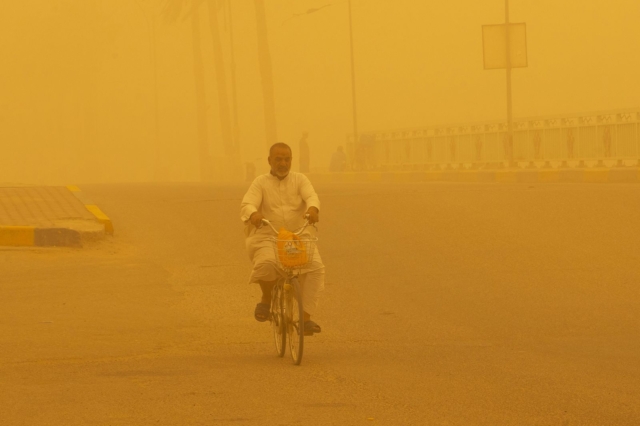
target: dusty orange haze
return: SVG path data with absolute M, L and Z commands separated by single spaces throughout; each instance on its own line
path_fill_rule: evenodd
M 191 19 L 166 24 L 160 12 L 165 0 L 23 0 L 4 2 L 0 19 L 0 145 L 0 182 L 63 183 L 162 181 L 194 181 L 199 179 L 192 32 Z M 352 0 L 359 121 L 361 131 L 500 119 L 506 116 L 504 71 L 484 71 L 482 65 L 481 25 L 504 22 L 504 1 L 459 0 L 436 2 L 420 0 Z M 511 0 L 511 21 L 527 23 L 529 68 L 513 70 L 514 116 L 518 117 L 630 108 L 640 106 L 640 25 L 640 6 L 637 0 L 583 1 Z M 330 155 L 352 129 L 348 4 L 341 0 L 266 0 L 268 34 L 273 66 L 278 139 L 293 144 L 294 155 L 302 130 L 309 130 L 313 168 L 326 168 Z M 242 161 L 255 161 L 266 166 L 264 117 L 257 49 L 256 17 L 253 0 L 228 0 L 233 16 Z M 209 150 L 219 163 L 222 152 L 209 17 L 204 3 L 200 14 L 201 48 L 205 69 Z M 156 20 L 159 136 L 156 142 L 152 50 L 152 19 Z M 230 84 L 230 58 L 227 8 L 219 12 L 228 88 Z M 312 8 L 334 3 L 318 12 L 287 19 Z

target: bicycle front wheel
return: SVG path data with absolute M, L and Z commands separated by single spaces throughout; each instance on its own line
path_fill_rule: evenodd
M 284 299 L 283 280 L 279 280 L 272 290 L 271 309 L 271 323 L 273 331 L 275 347 L 278 355 L 280 357 L 284 356 L 286 345 L 286 334 L 284 314 Z
M 287 337 L 289 344 L 290 354 L 295 365 L 299 365 L 302 359 L 304 343 L 304 313 L 302 299 L 302 289 L 297 279 L 293 278 L 287 287 L 285 283 L 286 311 L 286 320 Z

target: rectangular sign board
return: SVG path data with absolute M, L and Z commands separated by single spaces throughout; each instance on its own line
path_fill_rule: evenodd
M 482 25 L 483 37 L 483 47 L 484 69 L 507 69 L 507 55 L 506 24 L 500 24 L 496 25 Z M 528 66 L 527 50 L 526 27 L 526 23 L 509 23 L 509 37 L 511 68 L 522 68 Z

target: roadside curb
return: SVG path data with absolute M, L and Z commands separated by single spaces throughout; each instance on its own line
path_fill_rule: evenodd
M 72 229 L 64 228 L 39 228 L 32 226 L 0 226 L 0 246 L 12 246 L 25 247 L 29 246 L 50 247 L 56 246 L 73 247 L 82 247 L 82 237 L 81 232 Z
M 0 246 L 25 247 L 82 247 L 83 241 L 94 241 L 103 238 L 105 234 L 113 235 L 114 231 L 112 222 L 97 206 L 83 196 L 82 191 L 76 186 L 65 187 L 76 197 L 95 218 L 99 224 L 92 222 L 91 225 L 84 224 L 79 227 L 75 224 L 71 224 L 67 227 L 64 221 L 60 221 L 59 226 L 42 228 L 37 226 L 0 226 Z
M 112 222 L 108 216 L 96 205 L 92 201 L 85 197 L 82 191 L 77 186 L 73 185 L 68 185 L 67 188 L 79 201 L 83 203 L 86 209 L 93 214 L 97 221 L 104 225 L 104 232 L 107 234 L 112 235 L 114 234 L 114 230 Z
M 586 183 L 611 183 L 640 182 L 640 168 L 592 168 L 590 169 L 541 169 L 533 170 L 529 169 L 513 170 L 447 170 L 382 172 L 378 171 L 360 172 L 314 173 L 308 173 L 309 178 L 315 183 L 399 183 L 422 182 L 485 182 L 508 183 L 552 183 L 563 182 Z

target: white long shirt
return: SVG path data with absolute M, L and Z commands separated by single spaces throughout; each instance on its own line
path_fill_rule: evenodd
M 282 180 L 268 173 L 257 177 L 253 182 L 244 197 L 241 204 L 241 220 L 246 224 L 253 212 L 259 212 L 277 228 L 284 227 L 289 230 L 294 230 L 303 225 L 304 221 L 303 217 L 308 208 L 313 206 L 320 210 L 320 201 L 310 181 L 303 173 L 291 172 Z M 260 230 L 266 232 L 268 227 L 264 227 Z

